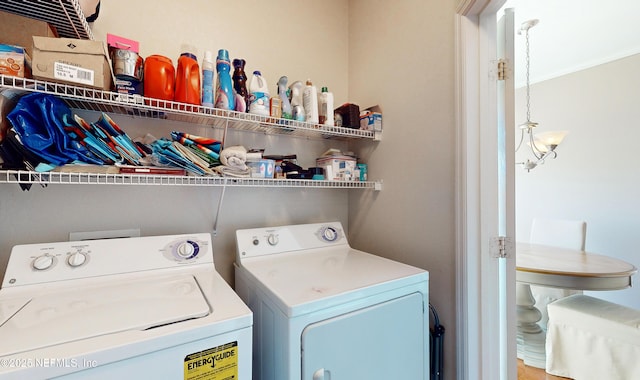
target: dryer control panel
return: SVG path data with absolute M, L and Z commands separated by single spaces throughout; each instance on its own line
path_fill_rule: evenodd
M 306 250 L 317 248 L 324 248 L 328 246 L 348 245 L 347 238 L 340 222 L 281 226 L 238 230 L 236 231 L 237 253 L 237 257 L 239 261 L 248 258 L 295 251 Z
M 137 272 L 167 270 L 184 266 L 204 264 L 213 266 L 213 255 L 210 233 L 121 238 L 18 245 L 13 247 L 3 282 L 2 288 L 13 286 L 27 285 L 84 278 Z

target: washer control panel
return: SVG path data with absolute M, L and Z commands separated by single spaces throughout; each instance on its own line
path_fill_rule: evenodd
M 342 226 L 340 222 L 331 222 L 329 223 L 324 223 L 270 227 L 239 230 L 236 231 L 237 257 L 240 261 L 244 259 L 259 256 L 310 249 L 319 248 L 336 245 L 348 245 Z
M 3 282 L 2 287 L 25 285 L 100 276 L 155 270 L 162 270 L 197 264 L 213 265 L 213 255 L 210 233 L 195 234 L 123 238 L 19 245 L 13 247 Z

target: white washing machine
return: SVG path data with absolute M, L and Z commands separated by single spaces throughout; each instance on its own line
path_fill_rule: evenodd
M 344 230 L 339 222 L 238 230 L 235 275 L 236 291 L 254 313 L 254 346 L 253 367 L 254 379 L 261 380 L 387 380 L 391 379 L 426 380 L 429 376 L 429 344 L 428 271 L 353 249 L 349 245 Z
M 23 245 L 15 246 L 12 250 L 0 293 L 0 379 L 163 379 L 206 380 L 251 379 L 252 313 L 215 269 L 210 234 L 199 234 L 110 239 Z

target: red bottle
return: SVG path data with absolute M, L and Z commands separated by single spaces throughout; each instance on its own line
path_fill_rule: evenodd
M 173 65 L 171 59 L 160 55 L 151 55 L 145 59 L 143 80 L 144 86 L 144 96 L 150 98 L 172 101 L 174 100 L 175 80 L 175 70 Z
M 189 51 L 191 50 L 182 50 L 184 51 L 179 58 L 178 61 L 176 77 L 176 84 L 174 100 L 178 102 L 200 105 L 201 103 L 201 93 L 200 70 L 196 56 Z

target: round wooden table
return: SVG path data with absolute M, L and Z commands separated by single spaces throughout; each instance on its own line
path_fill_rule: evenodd
M 619 259 L 597 254 L 576 250 L 518 242 L 516 246 L 516 299 L 518 322 L 518 358 L 522 358 L 525 364 L 540 368 L 545 368 L 545 333 L 537 323 L 541 317 L 540 311 L 535 306 L 535 302 L 530 289 L 531 284 L 565 289 L 586 290 L 617 290 L 631 287 L 631 277 L 638 271 L 635 266 Z

